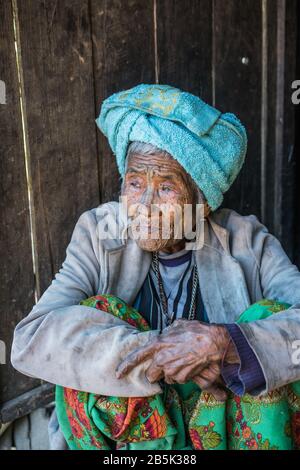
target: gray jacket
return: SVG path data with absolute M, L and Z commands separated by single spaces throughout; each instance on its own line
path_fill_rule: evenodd
M 139 346 L 145 344 L 157 335 L 159 331 L 139 332 L 123 321 L 93 308 L 78 305 L 80 300 L 99 293 L 113 293 L 129 303 L 133 302 L 148 272 L 151 260 L 151 254 L 140 249 L 133 239 L 124 239 L 127 220 L 121 217 L 116 221 L 123 237 L 101 240 L 98 235 L 98 222 L 118 212 L 119 202 L 110 202 L 83 213 L 76 224 L 63 265 L 48 288 L 31 311 L 16 327 L 12 347 L 11 360 L 14 367 L 24 374 L 68 387 L 106 395 L 129 396 L 146 396 L 161 392 L 160 384 L 150 384 L 143 373 L 149 364 L 149 360 L 139 366 L 124 379 L 118 380 L 115 376 L 115 367 L 128 353 Z M 205 233 L 204 246 L 195 252 L 201 292 L 210 322 L 221 323 L 232 323 L 252 303 L 263 298 L 277 299 L 292 304 L 290 308 L 267 319 L 241 325 L 242 330 L 255 353 L 265 375 L 266 387 L 261 394 L 300 378 L 300 364 L 292 362 L 293 340 L 300 340 L 300 274 L 296 266 L 291 263 L 279 242 L 254 215 L 242 216 L 230 209 L 219 209 L 208 217 L 205 223 Z

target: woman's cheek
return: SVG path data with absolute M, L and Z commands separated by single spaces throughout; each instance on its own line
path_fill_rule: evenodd
M 187 195 L 184 193 L 177 193 L 177 192 L 172 194 L 166 195 L 166 201 L 175 205 L 183 206 L 187 203 L 188 199 Z
M 127 196 L 128 202 L 129 200 L 133 201 L 137 201 L 136 202 L 139 200 L 141 193 L 141 189 L 128 185 L 125 189 L 124 195 Z

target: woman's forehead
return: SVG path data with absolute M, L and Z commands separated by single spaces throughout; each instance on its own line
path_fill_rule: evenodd
M 131 154 L 128 158 L 126 172 L 145 172 L 150 169 L 155 170 L 159 173 L 173 173 L 186 174 L 185 169 L 180 165 L 178 161 L 168 154 L 142 155 L 144 154 Z

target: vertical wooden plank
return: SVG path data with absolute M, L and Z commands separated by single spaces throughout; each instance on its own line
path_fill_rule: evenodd
M 167 2 L 163 0 L 157 0 L 157 48 L 159 72 L 158 75 L 159 83 L 173 85 L 195 94 L 212 104 L 212 4 L 211 0 L 190 0 L 188 3 L 175 0 L 171 0 Z
M 294 249 L 293 258 L 300 270 L 300 199 L 299 195 L 300 181 L 300 131 L 299 133 L 300 125 L 300 104 L 297 105 L 295 105 L 295 154 L 294 152 L 296 162 L 295 167 L 295 182 L 294 195 L 295 201 L 294 212 L 295 216 L 294 239 Z M 300 79 L 300 2 L 297 2 L 297 29 L 296 42 L 297 40 L 296 49 L 296 73 L 294 79 Z
M 96 129 L 93 112 L 94 106 L 94 90 L 92 56 L 92 44 L 88 0 L 71 0 L 67 2 L 36 0 L 17 0 L 21 56 L 23 69 L 24 95 L 26 113 L 25 124 L 28 135 L 28 158 L 30 167 L 35 221 L 36 270 L 38 277 L 38 295 L 42 294 L 50 283 L 65 257 L 65 253 L 75 222 L 83 211 L 99 204 L 98 171 L 96 148 Z
M 10 364 L 10 354 L 11 344 L 14 327 L 31 307 L 34 302 L 34 279 L 32 259 L 27 187 L 19 96 L 19 89 L 14 44 L 13 21 L 11 2 L 1 0 L 0 5 L 0 79 L 6 83 L 6 104 L 0 104 L 0 124 L 1 146 L 0 171 L 1 189 L 0 199 L 1 221 L 0 249 L 1 269 L 0 300 L 0 340 L 6 343 L 6 365 L 0 364 L 0 402 L 2 403 L 15 397 L 33 387 L 38 385 L 39 381 L 26 377 L 15 370 Z
M 267 116 L 265 132 L 266 136 L 265 168 L 264 195 L 264 199 L 263 203 L 265 207 L 263 214 L 263 221 L 271 232 L 275 234 L 276 232 L 274 216 L 275 200 L 275 188 L 274 179 L 277 179 L 277 185 L 280 181 L 281 175 L 275 174 L 276 148 L 276 130 L 277 86 L 277 74 L 276 74 L 278 58 L 277 53 L 277 24 L 278 20 L 277 3 L 268 0 L 264 0 L 265 4 L 266 28 L 266 49 L 265 58 L 267 71 L 266 76 L 266 84 Z
M 215 95 L 216 107 L 225 112 L 234 112 L 246 127 L 249 141 L 246 160 L 240 174 L 226 195 L 224 201 L 223 206 L 232 208 L 243 214 L 253 213 L 260 217 L 261 207 L 261 104 L 262 58 L 262 17 L 261 0 L 214 0 L 214 55 Z
M 280 238 L 287 253 L 292 260 L 294 257 L 294 244 L 293 233 L 296 220 L 296 200 L 300 196 L 294 193 L 294 188 L 297 188 L 295 176 L 297 156 L 295 149 L 295 134 L 298 130 L 295 125 L 295 106 L 292 102 L 291 97 L 293 90 L 291 89 L 292 81 L 300 77 L 296 73 L 296 68 L 297 53 L 297 4 L 297 0 L 286 0 L 284 52 L 285 59 L 284 64 L 283 103 L 283 114 L 282 161 L 282 178 L 281 183 L 282 187 L 281 204 L 281 214 L 280 219 L 281 229 Z
M 294 147 L 295 131 L 294 115 L 295 110 L 291 100 L 292 89 L 291 84 L 295 78 L 296 56 L 296 25 L 297 19 L 296 2 L 292 0 L 279 0 L 275 2 L 266 0 L 267 28 L 267 96 L 268 109 L 267 124 L 266 167 L 265 196 L 265 204 L 266 208 L 264 221 L 270 232 L 275 234 L 281 241 L 288 255 L 293 258 L 293 233 L 295 221 L 294 213 L 295 201 L 294 189 L 295 185 L 295 172 L 296 156 Z
M 125 5 L 123 0 L 112 0 L 108 3 L 104 0 L 91 0 L 91 10 L 93 41 L 93 52 L 95 80 L 96 99 L 95 118 L 99 113 L 102 101 L 112 93 L 132 87 L 141 83 L 155 83 L 155 76 L 154 32 L 153 23 L 153 0 L 128 0 Z M 105 202 L 109 200 L 118 199 L 120 187 L 120 178 L 115 160 L 107 141 L 103 135 L 98 129 L 98 153 L 101 161 L 100 172 L 101 202 Z

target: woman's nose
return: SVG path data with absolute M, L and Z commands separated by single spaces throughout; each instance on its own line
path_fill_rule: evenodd
M 152 204 L 154 204 L 155 194 L 154 188 L 152 186 L 148 186 L 146 190 L 143 193 L 140 200 L 139 210 L 139 214 L 140 214 L 146 217 L 150 217 L 152 208 Z
M 143 193 L 140 201 L 141 203 L 142 204 L 148 208 L 150 208 L 153 203 L 154 199 L 154 189 L 152 186 L 148 186 L 146 190 Z

